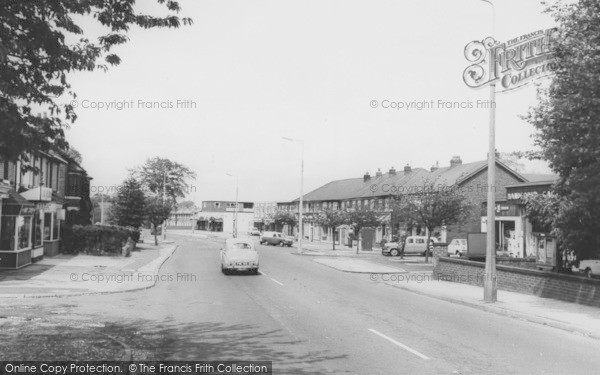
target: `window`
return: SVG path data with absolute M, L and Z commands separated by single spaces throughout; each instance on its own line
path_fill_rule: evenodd
M 42 221 L 40 213 L 42 211 L 36 210 L 34 216 L 33 215 L 32 228 L 33 246 L 38 247 L 42 245 L 42 240 L 43 232 Z
M 31 215 L 27 216 L 17 216 L 17 242 L 19 250 L 26 249 L 31 247 L 31 236 L 32 216 Z
M 48 212 L 47 211 L 44 215 L 44 221 L 43 238 L 44 240 L 49 241 L 51 240 L 52 217 L 52 213 Z
M 220 208 L 220 202 L 215 202 L 214 205 L 215 208 Z
M 0 250 L 15 250 L 15 245 L 14 236 L 15 232 L 16 216 L 2 216 L 0 223 Z
M 52 234 L 52 239 L 54 240 L 58 240 L 60 237 L 60 221 L 56 216 L 56 214 L 54 214 L 53 217 L 53 222 L 52 229 L 53 227 Z
M 408 239 L 407 239 L 406 243 L 411 244 L 415 243 L 414 242 L 414 239 L 410 238 Z
M 418 244 L 423 244 L 425 243 L 425 239 L 421 238 L 417 238 L 415 242 Z
M 9 178 L 9 165 L 8 161 L 4 161 L 0 162 L 0 179 L 3 180 L 8 180 Z

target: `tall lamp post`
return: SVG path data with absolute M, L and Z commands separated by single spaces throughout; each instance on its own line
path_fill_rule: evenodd
M 489 303 L 497 302 L 496 256 L 495 239 L 495 166 L 495 110 L 496 104 L 495 100 L 496 94 L 496 86 L 495 82 L 490 82 L 490 101 L 489 124 L 488 163 L 488 181 L 487 204 L 487 212 L 486 255 L 484 285 L 484 302 Z M 492 6 L 492 38 L 495 38 L 495 5 L 489 0 L 480 0 Z
M 163 182 L 162 201 L 163 205 L 165 204 L 166 200 L 166 191 L 167 173 L 168 175 L 167 169 L 163 170 Z M 166 219 L 163 223 L 162 228 L 163 240 L 166 239 Z M 169 178 L 173 177 L 169 173 Z
M 238 228 L 238 205 L 239 207 L 238 198 L 238 180 L 237 176 L 234 175 L 229 173 L 226 173 L 226 175 L 234 178 L 235 180 L 235 208 L 234 213 L 233 234 L 233 238 L 237 238 Z
M 286 137 L 281 137 L 285 140 L 295 142 L 299 142 L 301 145 L 301 167 L 300 190 L 299 215 L 299 226 L 298 247 L 298 253 L 303 253 L 303 186 L 304 164 L 304 144 L 303 140 Z

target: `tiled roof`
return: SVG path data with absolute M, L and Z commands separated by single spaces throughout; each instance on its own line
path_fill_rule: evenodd
M 450 186 L 461 183 L 474 176 L 487 168 L 487 160 L 474 162 L 462 164 L 451 167 L 439 168 L 433 172 L 420 168 L 415 168 L 410 172 L 398 171 L 395 175 L 385 174 L 381 176 L 373 176 L 365 183 L 362 178 L 356 178 L 333 181 L 304 195 L 304 201 L 326 201 L 355 199 L 387 196 L 400 193 L 413 192 L 428 182 Z M 501 162 L 497 161 L 497 165 L 513 174 L 517 179 L 526 182 L 527 178 L 515 172 Z
M 558 175 L 550 174 L 523 174 L 524 177 L 530 182 L 535 182 L 550 181 L 554 182 L 558 180 L 559 176 Z

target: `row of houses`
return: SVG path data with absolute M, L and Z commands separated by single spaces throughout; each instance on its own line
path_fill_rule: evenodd
M 49 151 L 51 152 L 38 152 L 29 156 L 27 162 L 21 160 L 16 162 L 0 160 L 0 269 L 14 269 L 23 267 L 45 256 L 53 256 L 59 253 L 61 242 L 61 225 L 66 224 L 89 224 L 92 207 L 89 194 L 91 178 L 78 162 L 63 152 Z M 40 172 L 36 174 L 31 169 L 23 173 L 27 166 L 37 168 Z
M 521 199 L 507 199 L 510 193 L 514 198 L 515 192 L 534 190 L 539 192 L 548 191 L 556 178 L 552 175 L 530 174 L 520 174 L 499 160 L 496 160 L 495 176 L 496 186 L 487 186 L 487 160 L 465 163 L 458 156 L 454 156 L 446 167 L 440 167 L 438 163 L 428 169 L 411 167 L 407 164 L 400 172 L 392 167 L 385 173 L 379 170 L 373 175 L 365 173 L 362 178 L 354 178 L 333 181 L 310 192 L 303 197 L 303 211 L 306 216 L 303 231 L 305 239 L 311 241 L 338 241 L 343 244 L 350 243 L 351 228 L 341 227 L 336 231 L 328 230 L 314 224 L 310 218 L 322 209 L 344 210 L 363 209 L 367 208 L 381 212 L 382 225 L 377 228 L 365 230 L 370 243 L 365 244 L 367 248 L 372 244 L 399 234 L 420 235 L 427 235 L 427 229 L 419 227 L 405 228 L 401 218 L 394 217 L 392 210 L 392 200 L 399 195 L 416 193 L 431 183 L 439 189 L 455 189 L 465 194 L 467 200 L 475 209 L 466 221 L 460 225 L 450 226 L 432 235 L 447 243 L 456 238 L 466 238 L 468 233 L 487 232 L 486 211 L 487 194 L 490 190 L 495 193 L 496 207 L 496 242 L 498 250 L 504 250 L 516 257 L 530 256 L 538 253 L 541 241 L 538 234 L 525 217 Z M 281 202 L 277 204 L 279 210 L 298 212 L 299 198 L 291 202 Z
M 381 226 L 362 230 L 364 250 L 384 239 L 390 239 L 397 234 L 427 235 L 427 229 L 418 226 L 406 228 L 401 218 L 395 217 L 392 210 L 393 201 L 398 195 L 413 194 L 431 183 L 441 189 L 456 189 L 464 193 L 468 201 L 474 209 L 466 222 L 459 225 L 449 226 L 432 235 L 448 243 L 455 238 L 466 238 L 468 233 L 487 232 L 486 209 L 488 190 L 494 192 L 496 204 L 496 218 L 495 227 L 497 248 L 518 257 L 532 256 L 541 253 L 540 249 L 548 249 L 547 254 L 554 253 L 552 249 L 555 245 L 552 238 L 531 225 L 525 217 L 522 194 L 529 191 L 543 192 L 549 190 L 556 179 L 555 175 L 521 174 L 514 170 L 500 160 L 496 160 L 495 176 L 496 186 L 487 186 L 487 160 L 466 163 L 458 156 L 453 156 L 447 166 L 440 167 L 439 163 L 429 168 L 413 168 L 408 164 L 400 171 L 392 167 L 386 172 L 378 171 L 372 175 L 367 173 L 360 177 L 332 181 L 304 195 L 303 202 L 304 223 L 302 232 L 306 241 L 335 241 L 341 244 L 351 244 L 352 227 L 342 226 L 334 230 L 321 227 L 314 222 L 313 217 L 323 209 L 344 210 L 366 209 L 375 210 L 380 213 Z M 243 233 L 253 229 L 282 231 L 289 235 L 298 236 L 299 228 L 285 225 L 276 226 L 272 219 L 273 214 L 282 211 L 298 215 L 300 198 L 287 202 L 239 202 L 237 212 L 238 232 Z M 232 232 L 235 220 L 235 201 L 205 201 L 194 214 L 190 224 L 200 230 Z

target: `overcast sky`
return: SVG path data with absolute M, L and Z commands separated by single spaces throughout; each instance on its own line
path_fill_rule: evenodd
M 282 140 L 283 136 L 305 140 L 305 193 L 335 179 L 361 177 L 367 171 L 401 169 L 408 163 L 414 167 L 447 166 L 452 156 L 459 155 L 465 163 L 487 158 L 488 109 L 439 109 L 439 102 L 475 102 L 488 99 L 489 89 L 472 90 L 465 85 L 461 76 L 468 64 L 464 56 L 465 44 L 492 34 L 492 7 L 481 0 L 361 1 L 197 1 L 183 0 L 181 16 L 193 17 L 194 25 L 172 30 L 131 30 L 129 43 L 116 49 L 123 62 L 106 73 L 100 71 L 72 74 L 71 82 L 78 95 L 78 120 L 67 133 L 68 141 L 83 154 L 83 164 L 93 178 L 93 188 L 118 184 L 127 176 L 127 170 L 154 156 L 165 157 L 189 166 L 198 174 L 190 200 L 234 200 L 234 180 L 225 173 L 238 175 L 240 201 L 287 201 L 299 196 L 300 144 Z M 536 101 L 534 85 L 497 96 L 497 150 L 504 152 L 533 149 L 532 127 L 520 118 Z M 538 1 L 504 0 L 496 4 L 496 38 L 503 41 L 555 25 Z M 418 111 L 372 108 L 371 101 L 435 101 L 436 108 Z M 119 110 L 89 108 L 98 102 L 133 101 L 133 106 Z M 171 102 L 174 108 L 141 108 L 140 102 Z M 527 172 L 549 173 L 545 164 L 528 164 Z M 176 108 L 178 100 L 195 102 L 195 108 Z

